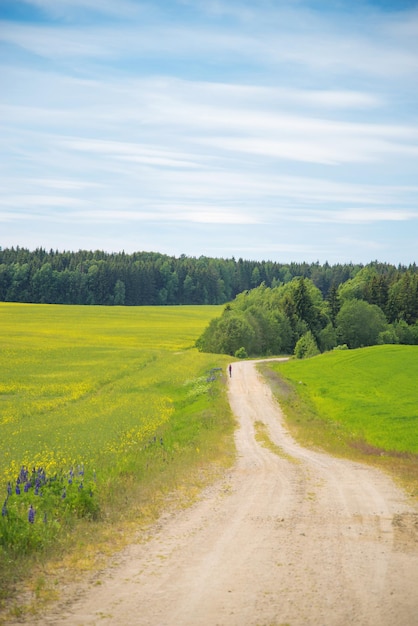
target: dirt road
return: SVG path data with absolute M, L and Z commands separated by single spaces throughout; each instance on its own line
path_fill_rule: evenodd
M 268 626 L 278 625 L 365 626 L 414 626 L 418 624 L 418 515 L 407 499 L 387 477 L 368 467 L 303 449 L 294 442 L 282 424 L 280 410 L 251 362 L 235 363 L 229 385 L 230 403 L 239 421 L 236 440 L 239 456 L 237 464 L 222 481 L 206 490 L 200 501 L 187 510 L 168 516 L 161 521 L 148 543 L 131 546 L 122 554 L 117 565 L 102 574 L 99 585 L 92 581 L 67 603 L 63 603 L 39 623 L 60 626 L 102 625 L 125 626 Z M 254 421 L 262 421 L 268 426 L 270 437 L 290 456 L 279 456 L 257 444 L 254 435 Z

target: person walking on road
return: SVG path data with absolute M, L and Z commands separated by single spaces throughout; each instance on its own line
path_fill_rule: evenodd
M 232 366 L 230 363 L 228 367 L 229 375 L 231 378 L 232 376 Z

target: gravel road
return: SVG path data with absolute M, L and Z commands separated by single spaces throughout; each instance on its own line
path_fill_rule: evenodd
M 71 599 L 64 599 L 37 623 L 59 626 L 277 626 L 281 625 L 362 626 L 416 626 L 418 622 L 418 511 L 386 475 L 368 467 L 302 448 L 291 438 L 283 424 L 281 412 L 269 389 L 257 372 L 254 362 L 233 363 L 228 394 L 239 424 L 236 434 L 238 461 L 221 481 L 205 490 L 201 499 L 189 509 L 163 516 L 146 543 L 130 545 L 114 565 L 100 575 L 100 585 L 93 579 L 86 582 Z M 254 434 L 254 421 L 262 421 L 268 428 L 270 437 L 286 454 L 278 456 L 256 442 Z

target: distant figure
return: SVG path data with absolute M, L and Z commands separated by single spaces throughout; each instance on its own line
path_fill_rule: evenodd
M 232 366 L 230 363 L 228 367 L 229 372 L 229 376 L 232 377 Z

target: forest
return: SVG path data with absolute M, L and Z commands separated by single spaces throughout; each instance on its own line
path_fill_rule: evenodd
M 213 320 L 196 342 L 198 349 L 205 352 L 223 353 L 240 358 L 284 354 L 293 354 L 298 358 L 307 358 L 332 349 L 351 349 L 380 344 L 418 344 L 418 274 L 410 271 L 389 275 L 380 273 L 376 266 L 370 265 L 359 270 L 355 276 L 338 286 L 332 285 L 325 298 L 311 279 L 301 276 L 272 289 L 263 283 L 256 288 L 241 293 L 230 303 L 226 305 L 221 316 Z
M 368 268 L 368 279 L 357 288 L 356 296 L 385 309 L 390 292 L 400 280 L 415 280 L 418 270 L 415 264 L 405 267 L 375 262 L 365 266 L 357 264 L 281 263 L 269 261 L 258 261 L 186 256 L 174 257 L 154 252 L 114 253 L 95 251 L 62 252 L 40 248 L 33 251 L 18 247 L 0 249 L 0 301 L 36 303 L 98 305 L 125 305 L 130 306 L 153 305 L 208 304 L 224 304 L 231 301 L 239 294 L 262 285 L 273 289 L 289 283 L 295 278 L 302 277 L 310 280 L 320 292 L 323 298 L 327 298 L 332 290 L 351 280 Z M 397 315 L 392 311 L 389 318 Z

